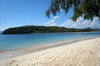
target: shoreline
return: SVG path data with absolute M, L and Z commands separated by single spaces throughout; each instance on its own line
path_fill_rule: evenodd
M 27 54 L 25 54 L 17 56 L 7 58 L 1 59 L 0 60 L 0 66 L 100 66 L 100 35 L 99 37 L 89 38 L 86 39 L 85 37 L 83 40 L 79 41 L 78 40 L 77 38 L 77 42 L 72 41 L 74 42 L 71 43 L 70 41 L 71 44 L 67 44 L 65 41 L 65 45 L 63 41 L 63 43 L 60 43 L 60 45 L 60 46 L 49 47 L 49 48 L 39 51 L 40 50 L 32 52 L 31 51 L 27 51 Z M 11 56 L 17 53 L 13 53 L 9 55 L 11 55 Z M 62 46 L 61 44 L 63 44 Z M 20 53 L 19 51 L 18 53 Z M 8 55 L 7 53 L 6 55 Z
M 1 52 L 0 53 L 0 60 L 3 59 L 5 59 L 19 56 L 27 54 L 32 53 L 39 51 L 45 50 L 51 48 L 62 46 L 67 45 L 78 42 L 82 41 L 87 40 L 98 38 L 100 37 L 100 36 L 93 36 L 91 37 L 86 37 L 82 38 L 72 39 L 73 40 L 70 39 L 66 41 L 66 40 L 59 42 L 54 43 L 54 42 L 43 44 L 29 47 L 26 47 L 18 49 L 9 50 Z M 12 55 L 11 56 L 11 54 L 12 54 Z
M 2 59 L 0 59 L 0 66 L 100 66 L 100 35 L 99 37 L 95 37 L 87 38 L 88 39 L 84 38 L 83 41 L 81 38 L 81 41 L 73 42 L 72 43 L 70 42 L 72 44 L 67 44 L 66 41 L 64 45 L 64 42 L 62 43 L 59 44 L 63 44 L 63 45 L 51 47 L 52 48 L 47 48 L 47 49 L 45 48 L 44 50 L 32 52 L 27 51 L 27 54 L 25 54 L 13 57 Z M 13 53 L 11 54 L 9 55 L 11 55 L 15 54 Z M 18 53 L 20 53 L 19 51 Z
M 100 32 L 100 31 L 89 31 L 87 32 L 60 32 L 48 33 L 26 33 L 29 34 L 49 34 L 60 33 L 84 33 L 95 32 Z M 2 34 L 5 35 L 19 35 L 17 34 Z

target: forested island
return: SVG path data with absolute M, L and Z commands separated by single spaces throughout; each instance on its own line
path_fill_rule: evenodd
M 82 29 L 68 28 L 63 27 L 51 26 L 35 26 L 31 25 L 33 26 L 25 26 L 17 27 L 9 28 L 3 31 L 2 34 L 23 34 L 36 33 L 55 33 L 68 32 L 85 32 L 96 31 L 94 29 L 88 28 Z

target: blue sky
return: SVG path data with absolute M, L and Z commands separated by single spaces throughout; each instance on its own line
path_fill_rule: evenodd
M 48 8 L 50 6 L 51 0 L 0 0 L 0 31 L 4 30 L 5 29 L 10 27 L 14 27 L 26 25 L 40 25 L 55 26 L 63 26 L 67 27 L 69 26 L 65 24 L 69 21 L 68 20 L 71 22 L 69 22 L 70 24 L 72 21 L 70 21 L 70 17 L 73 15 L 73 12 L 71 8 L 68 13 L 67 12 L 66 16 L 62 10 L 61 13 L 56 16 L 52 16 L 52 14 L 50 18 L 48 18 L 45 16 L 45 12 Z M 99 26 L 100 28 L 100 25 L 98 25 Z M 75 28 L 77 28 L 76 26 Z

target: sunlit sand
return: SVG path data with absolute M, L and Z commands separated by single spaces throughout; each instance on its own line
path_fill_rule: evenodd
M 0 66 L 100 66 L 100 38 L 92 38 L 94 39 L 90 39 L 77 42 L 66 45 L 54 47 L 43 50 L 30 53 L 14 57 L 2 59 L 0 61 Z

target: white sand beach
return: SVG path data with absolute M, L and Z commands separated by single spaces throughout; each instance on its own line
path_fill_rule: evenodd
M 44 49 L 40 51 L 33 52 L 18 56 L 8 58 L 0 59 L 0 66 L 100 66 L 100 38 L 92 38 L 94 39 L 90 39 L 76 42 L 72 43 L 67 45 L 68 44 L 61 46 L 56 46 L 51 48 L 45 49 Z M 11 56 L 13 54 L 12 52 Z

